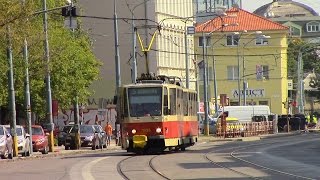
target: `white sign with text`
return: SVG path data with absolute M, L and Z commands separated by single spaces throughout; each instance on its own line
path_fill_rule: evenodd
M 257 97 L 265 97 L 265 89 L 246 89 L 246 97 L 254 98 Z M 239 97 L 239 93 L 237 89 L 236 90 L 232 90 L 232 96 L 235 98 Z M 243 90 L 240 90 L 240 96 L 243 96 Z

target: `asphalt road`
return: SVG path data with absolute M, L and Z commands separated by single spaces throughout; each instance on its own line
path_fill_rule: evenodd
M 26 179 L 36 180 L 40 179 L 47 180 L 91 180 L 110 179 L 114 180 L 127 178 L 132 179 L 193 179 L 285 179 L 320 179 L 320 134 L 311 133 L 287 137 L 281 137 L 248 142 L 237 141 L 233 142 L 207 142 L 199 143 L 183 152 L 169 152 L 159 155 L 152 155 L 134 156 L 121 150 L 96 151 L 90 153 L 52 157 L 44 157 L 21 159 L 13 161 L 0 161 L 0 179 L 21 180 Z

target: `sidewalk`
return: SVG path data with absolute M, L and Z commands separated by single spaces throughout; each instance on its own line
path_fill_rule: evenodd
M 296 135 L 301 134 L 299 131 L 295 131 L 293 132 L 285 133 L 269 134 L 256 136 L 244 137 L 226 138 L 214 137 L 216 136 L 211 135 L 209 136 L 199 135 L 198 140 L 198 142 L 209 142 L 226 141 L 257 141 L 263 139 L 274 138 L 281 137 L 292 136 Z

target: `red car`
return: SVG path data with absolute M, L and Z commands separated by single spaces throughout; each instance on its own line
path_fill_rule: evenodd
M 42 152 L 42 154 L 47 154 L 49 150 L 49 146 L 47 134 L 44 132 L 43 128 L 39 125 L 32 125 L 32 139 L 33 151 L 36 152 Z

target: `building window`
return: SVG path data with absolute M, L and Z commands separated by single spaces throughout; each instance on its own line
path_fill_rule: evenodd
M 256 39 L 256 45 L 268 45 L 268 39 L 267 38 L 258 36 Z
M 238 80 L 239 76 L 238 71 L 238 66 L 227 66 L 227 71 L 228 75 L 227 73 L 228 80 Z
M 211 38 L 208 36 L 206 36 L 206 47 L 209 47 L 211 42 Z M 203 36 L 202 36 L 200 37 L 199 38 L 199 47 L 203 47 L 204 41 L 203 40 Z
M 227 46 L 237 46 L 239 41 L 239 35 L 227 35 Z
M 300 37 L 301 35 L 301 30 L 298 28 L 292 26 L 288 27 L 290 28 L 290 33 L 289 31 L 290 35 L 291 36 L 295 36 L 298 37 L 296 36 Z
M 257 65 L 256 68 L 256 76 L 257 80 L 264 80 L 269 79 L 269 66 L 263 65 Z
M 318 22 L 309 22 L 311 23 L 307 23 L 307 32 L 319 32 L 320 30 L 320 23 Z
M 259 105 L 269 105 L 268 102 L 269 101 L 259 101 Z

